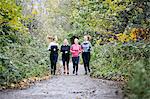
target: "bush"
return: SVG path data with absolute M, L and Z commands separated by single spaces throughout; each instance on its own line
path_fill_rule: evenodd
M 1 61 L 0 68 L 0 77 L 1 77 L 0 81 L 0 85 L 7 86 L 11 83 L 16 83 L 23 79 L 24 78 L 35 77 L 40 77 L 48 74 L 49 73 L 48 66 L 48 52 L 47 54 L 45 45 L 42 44 L 33 38 L 32 37 L 32 41 L 30 43 L 26 43 L 22 45 L 21 45 L 17 43 L 7 43 L 7 46 L 2 46 L 1 49 L 1 53 L 0 57 Z M 46 50 L 43 50 L 44 49 Z
M 149 70 L 145 69 L 150 66 L 144 64 L 144 60 L 139 60 L 141 61 L 137 61 L 131 68 L 131 72 L 132 71 L 130 75 L 129 79 L 127 83 L 127 86 L 125 87 L 126 89 L 126 93 L 129 93 L 127 94 L 130 99 L 149 99 L 150 97 L 150 79 L 149 79 L 150 77 Z
M 0 3 L 1 12 L 0 21 L 0 43 L 1 41 L 0 48 L 0 87 L 3 86 L 8 86 L 12 83 L 16 83 L 23 79 L 24 78 L 26 78 L 38 76 L 43 76 L 48 74 L 49 73 L 48 66 L 48 54 L 46 51 L 46 46 L 43 42 L 43 38 L 42 40 L 37 39 L 34 35 L 32 35 L 28 32 L 28 28 L 24 25 L 26 21 L 25 22 L 26 19 L 22 13 L 22 8 L 20 4 L 15 2 L 17 1 L 15 0 L 1 0 Z M 18 2 L 20 1 L 21 2 L 20 0 Z
M 123 63 L 125 64 L 124 57 L 123 57 L 119 54 L 121 53 L 120 46 L 114 45 L 106 44 L 102 46 L 96 46 L 94 51 L 94 55 L 91 57 L 93 57 L 92 60 L 92 67 L 93 71 L 92 71 L 91 75 L 96 77 L 103 78 L 107 79 L 120 80 L 119 78 L 124 75 L 121 70 L 123 66 L 120 66 L 124 64 Z
M 92 60 L 92 66 L 93 72 L 92 70 L 91 76 L 108 79 L 116 80 L 120 80 L 125 81 L 127 86 L 125 88 L 128 93 L 127 95 L 132 99 L 148 99 L 150 96 L 149 97 L 150 89 L 150 84 L 149 86 L 150 80 L 149 81 L 150 75 L 150 51 L 150 43 L 145 43 L 141 41 L 141 42 L 132 43 L 132 42 L 124 44 L 120 43 L 112 45 L 113 44 L 106 44 L 102 46 L 95 46 L 94 54 Z

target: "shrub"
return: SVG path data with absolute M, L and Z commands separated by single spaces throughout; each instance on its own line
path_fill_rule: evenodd
M 23 14 L 22 13 L 22 8 L 20 4 L 15 2 L 17 1 L 15 0 L 1 0 L 0 5 L 1 10 L 0 23 L 0 43 L 1 41 L 0 48 L 0 87 L 3 86 L 8 86 L 12 83 L 16 83 L 23 79 L 23 78 L 27 78 L 31 77 L 47 75 L 49 73 L 48 66 L 48 54 L 46 51 L 46 46 L 43 42 L 43 40 L 39 40 L 29 33 L 27 27 L 23 24 L 26 24 L 22 22 L 26 22 Z
M 47 54 L 46 49 L 45 45 L 44 45 L 33 38 L 32 37 L 32 41 L 30 43 L 26 43 L 22 45 L 21 45 L 17 43 L 10 43 L 12 44 L 7 43 L 7 46 L 2 46 L 1 49 L 1 53 L 0 57 L 1 61 L 0 68 L 0 77 L 1 77 L 0 81 L 0 85 L 2 85 L 6 86 L 10 84 L 11 83 L 15 83 L 23 79 L 24 78 L 34 77 L 36 76 L 38 77 L 46 75 L 49 73 L 48 66 L 48 52 Z M 35 44 L 36 43 L 38 44 Z M 43 50 L 44 49 L 46 50 Z
M 127 86 L 125 87 L 126 89 L 126 93 L 129 93 L 127 94 L 130 99 L 149 99 L 150 97 L 150 79 L 149 79 L 150 77 L 149 70 L 145 69 L 148 67 L 150 68 L 150 66 L 144 64 L 144 60 L 139 60 L 141 61 L 137 61 L 131 68 L 131 75 L 130 73 L 129 79 L 127 83 Z
M 120 80 L 125 81 L 127 86 L 125 88 L 128 93 L 129 98 L 133 99 L 148 99 L 149 97 L 150 87 L 149 83 L 150 83 L 149 77 L 150 78 L 150 54 L 150 43 L 145 43 L 141 41 L 142 42 L 131 43 L 133 42 L 126 43 L 124 44 L 120 43 L 112 45 L 110 44 L 106 44 L 102 46 L 97 46 L 96 44 L 92 60 L 92 63 L 91 63 L 93 71 L 92 70 L 91 76 L 108 79 L 116 80 Z

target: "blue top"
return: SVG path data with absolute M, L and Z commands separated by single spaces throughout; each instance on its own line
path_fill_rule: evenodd
M 83 52 L 90 52 L 92 47 L 91 43 L 88 41 L 84 41 L 81 45 L 81 46 L 83 50 Z

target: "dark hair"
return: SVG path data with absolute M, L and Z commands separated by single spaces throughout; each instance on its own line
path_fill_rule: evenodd
M 79 39 L 79 37 L 75 36 L 73 36 L 70 38 L 71 44 L 74 44 L 74 39 L 77 39 L 75 38 Z

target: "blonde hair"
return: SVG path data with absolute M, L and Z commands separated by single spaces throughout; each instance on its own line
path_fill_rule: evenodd
M 54 41 L 58 41 L 58 38 L 56 34 L 54 37 Z
M 66 40 L 67 46 L 69 43 L 67 39 L 66 39 L 64 39 L 64 44 Z
M 49 43 L 55 41 L 59 40 L 58 39 L 56 35 L 55 36 L 47 35 L 47 42 Z
M 90 35 L 85 35 L 84 38 L 86 36 L 89 42 L 92 38 Z

